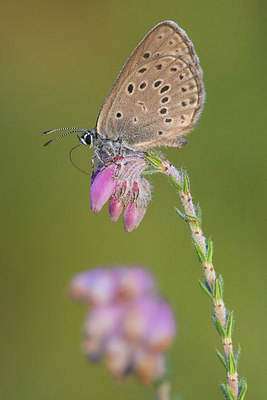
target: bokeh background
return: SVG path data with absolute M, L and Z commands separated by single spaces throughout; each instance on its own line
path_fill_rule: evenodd
M 1 353 L 0 398 L 7 400 L 78 399 L 99 398 L 103 400 L 125 398 L 129 400 L 154 398 L 153 388 L 140 386 L 134 378 L 122 385 L 114 383 L 103 367 L 87 364 L 80 351 L 81 327 L 87 310 L 69 301 L 66 292 L 66 286 L 71 276 L 82 270 L 100 265 L 138 262 L 151 268 L 155 275 L 161 292 L 173 305 L 179 324 L 179 335 L 170 353 L 174 394 L 182 395 L 183 399 L 202 398 L 209 399 L 220 398 L 219 382 L 225 382 L 225 371 L 215 356 L 215 347 L 220 348 L 219 339 L 210 319 L 212 309 L 209 299 L 200 289 L 198 283 L 202 273 L 191 243 L 188 226 L 175 215 L 174 207 L 179 205 L 175 191 L 163 176 L 153 176 L 154 196 L 146 215 L 138 230 L 130 234 L 124 233 L 121 220 L 115 224 L 109 221 L 107 206 L 97 215 L 90 212 L 89 195 L 89 179 L 74 168 L 68 160 L 68 150 L 77 143 L 73 134 L 45 149 L 40 131 L 70 125 L 93 128 L 100 107 L 117 74 L 134 47 L 155 24 L 166 19 L 172 19 L 185 29 L 194 43 L 202 65 L 207 93 L 206 106 L 197 128 L 188 136 L 189 144 L 182 149 L 166 149 L 165 154 L 178 167 L 186 167 L 190 176 L 194 200 L 202 205 L 204 232 L 215 241 L 215 267 L 225 278 L 225 303 L 234 310 L 236 321 L 233 345 L 241 344 L 243 351 L 238 372 L 249 380 L 248 399 L 264 398 L 266 382 L 266 230 L 265 205 L 267 200 L 266 177 L 266 55 L 266 5 L 265 1 L 227 0 L 218 3 L 210 0 L 96 1 L 67 0 L 28 1 L 6 1 L 1 6 L 1 169 L 2 214 L 1 263 Z M 89 171 L 92 150 L 81 148 L 74 155 L 75 162 Z

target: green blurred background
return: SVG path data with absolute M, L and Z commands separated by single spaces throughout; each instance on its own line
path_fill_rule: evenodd
M 77 143 L 73 134 L 45 149 L 40 131 L 70 125 L 93 128 L 100 107 L 117 74 L 134 47 L 155 24 L 166 19 L 172 19 L 187 31 L 194 44 L 201 61 L 207 93 L 206 107 L 196 130 L 188 136 L 189 144 L 182 149 L 166 149 L 165 154 L 178 167 L 186 167 L 190 176 L 194 200 L 202 205 L 205 234 L 215 240 L 215 267 L 225 278 L 225 303 L 234 310 L 236 321 L 233 345 L 240 343 L 243 349 L 239 372 L 249 380 L 248 399 L 263 399 L 266 379 L 266 264 L 264 257 L 266 242 L 266 221 L 264 215 L 266 200 L 266 93 L 264 89 L 266 70 L 266 2 L 260 1 L 165 0 L 103 1 L 42 1 L 12 1 L 1 4 L 1 174 L 2 197 L 1 282 L 1 367 L 0 398 L 8 400 L 89 399 L 153 399 L 153 389 L 141 387 L 133 378 L 123 385 L 115 384 L 103 367 L 87 364 L 80 351 L 81 328 L 87 310 L 70 302 L 66 295 L 66 285 L 72 275 L 82 270 L 100 265 L 138 262 L 150 267 L 155 274 L 161 293 L 167 297 L 173 306 L 179 322 L 179 334 L 171 353 L 173 391 L 186 399 L 201 398 L 209 399 L 220 398 L 219 382 L 225 382 L 225 371 L 215 356 L 215 347 L 220 348 L 219 338 L 210 320 L 211 303 L 197 285 L 202 273 L 191 243 L 188 226 L 175 215 L 174 206 L 180 205 L 174 190 L 163 176 L 153 176 L 154 195 L 145 217 L 138 230 L 130 234 L 124 233 L 121 220 L 115 224 L 109 221 L 107 206 L 98 215 L 90 212 L 89 195 L 89 179 L 74 168 L 68 160 L 68 150 Z M 82 148 L 73 155 L 79 166 L 89 169 L 92 150 Z

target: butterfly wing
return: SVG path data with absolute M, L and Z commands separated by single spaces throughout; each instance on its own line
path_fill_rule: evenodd
M 181 147 L 186 141 L 181 137 L 190 131 L 194 126 L 201 112 L 205 95 L 201 69 L 197 55 L 191 42 L 184 31 L 176 23 L 169 21 L 165 21 L 155 26 L 145 37 L 136 48 L 127 61 L 106 98 L 98 117 L 96 128 L 99 135 L 104 139 L 118 140 L 122 139 L 124 144 L 136 150 L 144 150 L 149 148 L 162 146 Z

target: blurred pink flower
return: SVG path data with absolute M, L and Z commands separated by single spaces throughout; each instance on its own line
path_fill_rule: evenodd
M 137 374 L 142 383 L 148 385 L 152 383 L 157 381 L 163 377 L 166 371 L 166 358 L 164 354 L 160 353 L 150 352 L 145 349 L 139 349 L 136 355 L 135 368 Z
M 176 325 L 173 313 L 169 305 L 163 300 L 155 296 L 150 296 L 138 299 L 129 306 L 124 321 L 124 330 L 125 336 L 134 342 L 143 342 L 148 349 L 155 351 L 166 351 L 172 342 L 176 334 Z
M 98 268 L 86 271 L 85 271 L 75 276 L 71 281 L 68 288 L 70 296 L 75 300 L 82 302 L 89 303 L 95 305 L 106 304 L 113 300 L 116 289 L 118 284 L 113 269 L 105 268 Z
M 105 363 L 109 371 L 115 379 L 120 380 L 124 379 L 134 368 L 135 360 L 135 350 L 133 346 L 131 346 L 127 340 L 121 336 L 117 336 L 113 335 L 107 342 L 105 350 Z
M 147 269 L 138 265 L 130 265 L 132 266 L 101 267 L 85 271 L 72 278 L 68 288 L 69 295 L 75 300 L 97 306 L 107 304 L 112 302 L 119 298 L 129 300 L 155 291 L 155 283 L 153 277 Z
M 154 279 L 152 275 L 147 268 L 139 265 L 129 265 L 131 266 L 120 267 L 116 269 L 118 272 L 117 285 L 117 296 L 123 300 L 131 300 L 142 296 L 151 295 L 155 292 L 156 287 Z
M 165 352 L 170 346 L 176 334 L 176 324 L 172 310 L 168 303 L 156 294 L 156 286 L 153 278 L 147 269 L 138 265 L 124 267 L 119 266 L 107 268 L 99 268 L 81 273 L 73 278 L 69 286 L 69 293 L 74 299 L 91 305 L 92 309 L 89 313 L 84 326 L 83 352 L 93 361 L 103 358 L 108 369 L 115 379 L 123 380 L 130 372 L 134 372 L 144 384 L 150 384 L 160 379 L 166 371 L 165 360 Z
M 99 307 L 93 308 L 91 312 L 89 313 L 84 326 L 84 332 L 83 349 L 84 353 L 92 359 L 95 360 L 102 356 L 103 351 L 106 351 L 106 347 L 107 341 L 115 335 L 120 328 L 122 321 L 124 317 L 124 306 L 121 304 L 112 304 Z
M 145 214 L 148 204 L 151 199 L 151 187 L 149 182 L 143 177 L 142 172 L 149 166 L 143 155 L 136 152 L 126 151 L 124 156 L 117 157 L 104 162 L 99 163 L 91 181 L 90 197 L 91 203 L 91 207 L 94 212 L 99 212 L 105 203 L 109 200 L 109 210 L 111 221 L 116 222 L 124 208 L 124 214 L 123 219 L 126 232 L 130 232 L 137 228 Z

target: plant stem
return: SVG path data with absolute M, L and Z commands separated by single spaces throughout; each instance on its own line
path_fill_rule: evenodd
M 203 290 L 212 298 L 214 310 L 213 320 L 221 339 L 224 352 L 224 356 L 217 351 L 218 357 L 225 367 L 227 372 L 228 385 L 222 385 L 222 392 L 228 400 L 244 400 L 247 386 L 244 380 L 238 381 L 238 375 L 237 371 L 238 357 L 234 355 L 232 343 L 233 323 L 233 314 L 227 310 L 223 300 L 223 280 L 221 276 L 217 277 L 214 268 L 212 259 L 213 257 L 213 242 L 206 239 L 201 227 L 201 210 L 194 205 L 190 191 L 189 179 L 186 171 L 179 171 L 165 158 L 157 151 L 152 151 L 143 155 L 158 171 L 163 173 L 168 176 L 170 180 L 177 190 L 183 207 L 184 213 L 176 210 L 178 215 L 189 224 L 194 245 L 199 259 L 202 265 L 205 278 L 205 282 L 200 284 Z
M 165 381 L 161 383 L 160 383 L 157 388 L 157 400 L 170 400 L 171 398 L 171 386 L 169 382 Z

